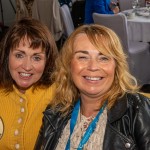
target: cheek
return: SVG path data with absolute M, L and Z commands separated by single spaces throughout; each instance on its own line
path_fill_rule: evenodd
M 11 72 L 16 69 L 20 66 L 20 63 L 15 61 L 14 59 L 10 58 L 9 57 L 8 66 L 10 72 Z
M 45 64 L 40 65 L 38 67 L 38 64 L 35 68 L 36 72 L 42 74 L 43 73 L 45 68 Z
M 78 72 L 79 70 L 79 72 L 87 66 L 85 64 L 73 59 L 71 62 L 71 72 Z
M 8 61 L 8 65 L 9 69 L 12 68 L 13 68 L 13 67 L 15 63 L 15 62 L 9 53 Z
M 74 83 L 76 82 L 76 78 L 78 73 L 79 73 L 79 67 L 77 62 L 73 60 L 71 62 L 71 67 L 70 65 L 71 71 L 70 69 L 71 73 L 72 79 Z
M 107 68 L 107 72 L 111 78 L 112 77 L 114 80 L 115 72 L 115 65 L 111 65 L 111 66 Z
M 115 75 L 115 71 L 116 67 L 115 63 L 109 63 L 111 64 L 107 64 L 106 66 L 103 66 L 103 69 L 105 73 L 110 77 L 108 78 L 114 78 Z
M 76 63 L 73 59 L 71 62 L 70 70 L 71 68 L 70 72 L 71 70 L 71 75 L 74 71 L 75 69 L 76 71 L 76 65 L 75 67 Z

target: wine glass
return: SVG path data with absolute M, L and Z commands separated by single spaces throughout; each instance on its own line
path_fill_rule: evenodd
M 146 6 L 146 7 L 149 13 L 149 17 L 150 15 L 150 0 L 146 0 L 146 4 L 145 2 Z
M 132 3 L 133 13 L 138 6 L 138 0 L 132 0 Z

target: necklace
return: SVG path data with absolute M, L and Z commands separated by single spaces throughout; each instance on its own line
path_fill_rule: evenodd
M 91 122 L 94 120 L 95 116 L 91 115 L 93 116 L 87 117 L 86 117 L 80 113 L 80 122 L 84 123 L 83 124 L 81 127 L 81 131 L 82 135 L 81 133 L 82 137 L 84 132 L 85 132 Z
M 70 143 L 71 141 L 70 145 L 73 149 L 77 149 L 78 148 L 78 144 L 79 144 L 85 132 L 89 125 L 93 120 L 95 117 L 94 115 L 93 117 L 93 115 L 89 117 L 84 117 L 86 116 L 82 115 L 81 111 L 79 109 L 79 112 L 76 125 L 74 126 L 76 126 L 73 133 L 72 132 Z

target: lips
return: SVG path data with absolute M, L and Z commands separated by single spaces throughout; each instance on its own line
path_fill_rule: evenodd
M 93 77 L 85 76 L 84 78 L 91 81 L 97 81 L 102 80 L 102 77 Z

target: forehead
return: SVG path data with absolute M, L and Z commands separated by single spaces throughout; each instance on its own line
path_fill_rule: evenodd
M 80 34 L 78 34 L 75 38 L 73 45 L 73 50 L 83 49 L 81 50 L 86 49 L 87 49 L 91 47 L 94 47 L 90 40 L 89 39 L 86 34 L 82 33 Z
M 94 34 L 86 35 L 85 33 L 81 33 L 77 35 L 76 35 L 73 45 L 73 52 L 77 51 L 78 50 L 96 50 L 100 53 L 107 56 L 112 57 L 114 57 L 114 53 L 115 49 L 112 43 L 108 37 L 107 39 L 104 35 L 100 34 L 96 35 L 98 34 Z
M 89 40 L 86 34 L 84 33 L 79 33 L 81 34 L 77 34 L 75 37 L 74 43 L 78 42 L 82 42 L 84 40 Z
M 22 39 L 24 40 L 20 40 L 19 45 L 15 45 L 17 46 L 13 48 L 12 47 L 10 51 L 22 52 L 22 53 L 30 55 L 39 54 L 45 54 L 45 52 L 42 48 L 41 46 L 35 48 L 31 47 L 30 41 L 26 40 Z
M 83 43 L 87 43 L 88 44 L 86 45 L 91 44 L 96 47 L 99 46 L 107 45 L 109 40 L 108 39 L 107 40 L 105 36 L 101 34 L 91 33 L 86 33 L 88 34 L 84 33 L 80 33 L 76 35 L 74 39 L 74 43 L 73 43 L 75 48 L 75 46 L 77 46 L 81 45 L 81 47 Z
M 30 46 L 31 44 L 31 39 L 26 37 L 25 37 L 21 39 L 18 46 L 22 45 L 23 46 L 28 46 L 26 45 Z
M 18 42 L 14 43 L 13 48 L 12 46 L 12 50 L 18 48 L 22 48 L 20 47 L 24 48 L 23 47 L 29 48 L 33 50 L 35 50 L 40 49 L 38 50 L 44 51 L 44 48 L 42 47 L 42 43 L 38 41 L 34 40 L 30 40 L 32 39 L 26 36 L 24 37 L 22 37 Z
M 85 34 L 85 33 L 81 33 L 77 35 L 76 35 L 73 45 L 73 51 L 80 50 L 96 50 L 100 52 L 101 50 L 102 48 L 103 50 L 102 43 L 101 41 L 100 43 L 100 39 L 96 39 L 96 36 L 90 36 L 90 37 Z

